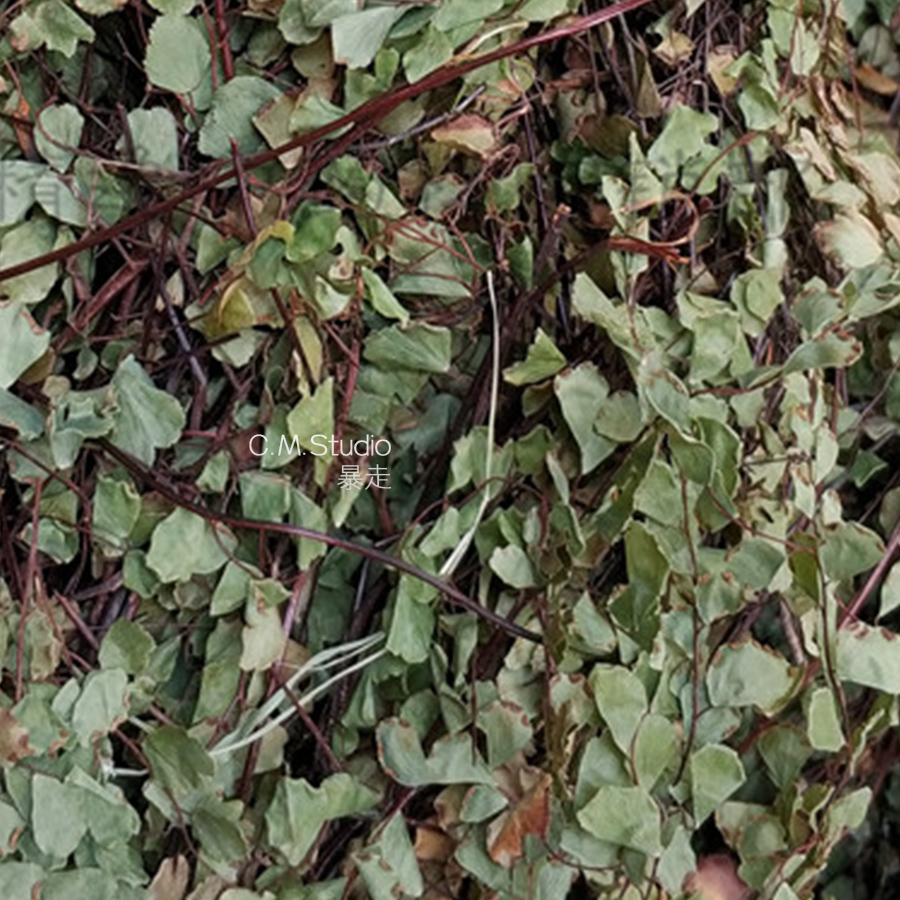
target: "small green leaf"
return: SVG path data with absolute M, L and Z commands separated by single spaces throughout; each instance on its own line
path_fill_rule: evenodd
M 197 0 L 148 0 L 151 6 L 159 12 L 164 14 L 177 15 L 186 15 L 192 11 L 196 5 Z
M 56 779 L 36 772 L 32 780 L 32 827 L 35 841 L 40 849 L 51 857 L 64 860 L 77 848 L 88 827 L 84 815 L 84 808 L 77 791 Z
M 127 120 L 134 148 L 134 161 L 137 165 L 164 170 L 178 170 L 179 164 L 177 125 L 171 112 L 164 107 L 155 107 L 150 109 L 135 109 L 129 112 Z M 120 153 L 124 144 L 124 140 L 120 147 Z
M 80 141 L 84 124 L 84 118 L 75 106 L 68 104 L 62 104 L 46 107 L 38 116 L 34 132 L 35 144 L 40 153 L 55 170 L 65 172 L 74 157 Z
M 678 761 L 681 751 L 680 742 L 676 726 L 669 719 L 657 714 L 649 714 L 641 722 L 634 737 L 632 754 L 638 783 L 647 790 L 652 791 L 658 780 L 668 768 Z
M 128 0 L 76 0 L 76 6 L 82 11 L 90 15 L 100 16 L 120 10 L 127 4 Z
M 23 440 L 29 441 L 39 438 L 44 430 L 44 417 L 38 409 L 22 400 L 7 390 L 0 388 L 0 425 L 17 431 Z
M 140 831 L 141 821 L 135 809 L 129 804 L 120 788 L 109 784 L 101 784 L 77 766 L 67 776 L 66 783 L 76 794 L 84 811 L 84 816 L 89 831 L 97 843 L 106 847 L 128 840 Z
M 671 372 L 665 368 L 660 353 L 647 353 L 642 359 L 636 375 L 641 398 L 646 408 L 654 411 L 677 429 L 688 434 L 690 430 L 690 397 L 683 383 Z
M 371 63 L 382 46 L 393 24 L 403 13 L 402 7 L 384 6 L 355 11 L 337 18 L 331 23 L 331 36 L 335 63 L 347 65 L 351 69 L 365 68 Z
M 694 819 L 698 826 L 744 783 L 746 776 L 740 758 L 734 750 L 722 745 L 709 744 L 692 754 L 690 764 Z
M 855 522 L 847 522 L 839 525 L 829 531 L 820 551 L 819 556 L 826 574 L 835 581 L 851 578 L 874 567 L 884 555 L 884 545 L 882 539 L 874 532 Z
M 839 334 L 830 332 L 803 344 L 792 353 L 782 369 L 783 374 L 822 368 L 848 367 L 862 355 L 862 346 L 859 341 Z
M 180 403 L 171 395 L 155 387 L 147 374 L 132 356 L 128 356 L 118 367 L 112 381 L 117 410 L 110 441 L 148 466 L 154 462 L 154 450 L 171 446 L 178 441 L 185 423 L 185 415 Z
M 286 425 L 292 439 L 296 435 L 302 448 L 324 459 L 330 459 L 332 451 L 323 452 L 323 447 L 328 447 L 328 440 L 334 432 L 334 378 L 328 378 L 314 393 L 301 399 L 287 416 Z
M 781 112 L 778 100 L 772 92 L 769 87 L 756 81 L 751 81 L 738 93 L 737 104 L 743 115 L 747 129 L 757 131 L 764 131 L 777 127 L 780 121 Z
M 774 651 L 764 648 L 751 640 L 741 644 L 724 646 L 715 654 L 707 674 L 707 685 L 713 706 L 756 706 L 766 713 L 774 712 L 788 699 L 795 682 L 794 671 L 784 658 Z
M 13 33 L 24 37 L 19 28 L 29 35 L 24 41 L 26 48 L 32 50 L 45 43 L 48 50 L 58 51 L 67 58 L 74 56 L 79 41 L 92 42 L 95 36 L 94 30 L 68 6 L 60 0 L 45 0 L 45 2 L 35 3 L 34 8 L 14 21 L 12 29 Z M 26 20 L 20 23 L 20 19 Z
M 661 820 L 659 808 L 648 792 L 640 787 L 620 787 L 605 784 L 577 814 L 578 821 L 586 830 L 599 839 L 653 856 L 661 853 Z
M 625 548 L 629 587 L 615 598 L 609 607 L 616 624 L 628 633 L 631 638 L 647 649 L 651 647 L 659 630 L 660 594 L 669 573 L 669 565 L 653 535 L 640 523 L 632 522 L 625 535 Z
M 290 482 L 285 478 L 273 473 L 255 470 L 242 473 L 239 477 L 239 482 L 242 513 L 246 518 L 273 521 L 282 521 L 290 506 L 291 494 Z
M 883 628 L 874 628 L 859 621 L 853 621 L 842 628 L 837 632 L 835 668 L 839 680 L 852 682 L 892 694 L 900 694 L 900 635 Z
M 643 480 L 633 496 L 635 509 L 666 525 L 673 526 L 684 520 L 684 505 L 680 480 L 676 476 L 671 467 L 656 458 L 651 464 Z
M 242 632 L 242 652 L 239 664 L 243 671 L 263 671 L 269 668 L 283 656 L 287 639 L 278 610 L 260 605 L 255 598 L 251 596 L 246 605 L 246 624 Z
M 418 42 L 403 54 L 403 65 L 409 83 L 415 83 L 450 60 L 453 55 L 453 45 L 447 35 L 442 31 L 429 24 Z
M 490 568 L 508 585 L 515 588 L 521 589 L 535 586 L 538 582 L 538 575 L 530 558 L 523 549 L 514 544 L 494 549 L 489 561 Z
M 758 745 L 767 769 L 772 780 L 779 788 L 786 788 L 795 783 L 803 768 L 813 751 L 803 731 L 791 724 L 779 724 L 767 729 L 760 737 Z
M 85 155 L 77 155 L 74 164 L 74 191 L 85 212 L 85 217 L 90 213 L 90 219 L 110 225 L 114 224 L 122 218 L 131 207 L 134 197 L 130 182 L 109 172 L 99 160 Z
M 227 485 L 230 472 L 230 455 L 225 451 L 220 451 L 212 456 L 205 465 L 197 480 L 197 487 L 202 491 L 215 494 L 222 493 Z
M 687 876 L 697 869 L 697 861 L 691 843 L 691 833 L 683 826 L 679 825 L 660 859 L 657 871 L 660 881 L 665 889 L 673 896 L 677 896 L 682 893 L 682 887 Z M 692 5 L 689 0 L 688 6 Z
M 882 584 L 880 595 L 879 620 L 888 615 L 900 606 L 900 563 L 895 563 L 889 571 Z M 0 422 L 3 422 L 3 413 L 2 393 L 0 396 Z
M 163 725 L 150 734 L 143 743 L 143 750 L 149 763 L 154 780 L 172 792 L 176 798 L 184 798 L 200 788 L 212 778 L 215 767 L 212 759 L 199 742 L 187 734 L 182 728 L 172 725 Z
M 163 15 L 156 19 L 150 31 L 145 63 L 145 69 L 148 79 L 153 85 L 180 94 L 189 94 L 200 86 L 212 66 L 208 41 L 193 19 L 180 15 Z
M 826 825 L 828 830 L 832 832 L 835 838 L 842 836 L 846 829 L 856 829 L 862 824 L 872 798 L 872 789 L 868 787 L 863 787 L 837 799 L 826 811 Z
M 112 556 L 128 549 L 128 538 L 138 519 L 141 509 L 140 497 L 131 483 L 107 477 L 99 477 L 94 496 L 92 527 L 94 537 L 102 553 Z
M 807 713 L 807 733 L 811 746 L 816 749 L 831 752 L 836 752 L 844 746 L 845 741 L 832 690 L 826 687 L 820 687 L 815 690 L 810 697 Z
M 594 429 L 603 437 L 621 443 L 628 443 L 635 440 L 640 434 L 643 428 L 643 422 L 639 403 L 635 394 L 629 392 L 619 391 L 607 396 L 601 403 Z
M 494 784 L 493 777 L 477 752 L 473 750 L 470 738 L 463 733 L 439 739 L 434 743 L 430 756 L 426 758 L 418 735 L 412 726 L 395 718 L 382 720 L 376 731 L 379 758 L 382 766 L 389 776 L 400 783 L 412 787 L 418 787 L 430 784 Z
M 164 583 L 179 581 L 186 582 L 195 574 L 207 574 L 217 571 L 227 562 L 236 545 L 236 540 L 233 535 L 221 526 L 185 509 L 178 508 L 154 528 L 146 563 Z
M 608 384 L 593 364 L 586 363 L 556 377 L 554 383 L 554 390 L 566 421 L 580 448 L 583 474 L 590 472 L 614 451 L 616 445 L 600 435 L 594 427 L 604 400 L 608 394 Z
M 55 248 L 57 237 L 57 227 L 49 220 L 43 217 L 35 217 L 8 231 L 0 241 L 0 268 L 10 267 L 51 251 Z M 59 264 L 50 264 L 5 281 L 3 285 L 3 293 L 9 300 L 20 301 L 25 304 L 32 305 L 42 301 L 52 289 L 59 276 Z
M 371 269 L 363 268 L 362 273 L 363 282 L 366 288 L 366 297 L 378 313 L 386 318 L 393 319 L 399 319 L 405 326 L 409 320 L 409 313 L 396 298 L 381 278 Z
M 388 650 L 410 664 L 425 662 L 431 650 L 436 617 L 428 602 L 422 602 L 415 596 L 418 582 L 407 575 L 401 575 L 391 620 L 387 643 Z
M 757 590 L 763 590 L 768 586 L 785 561 L 785 556 L 782 550 L 773 543 L 760 538 L 749 537 L 740 544 L 736 553 L 727 560 L 727 569 L 739 583 Z
M 40 359 L 49 347 L 50 339 L 49 333 L 39 327 L 23 304 L 19 301 L 0 302 L 0 390 L 12 386 L 28 368 Z
M 535 170 L 532 163 L 519 163 L 507 177 L 493 179 L 489 184 L 487 194 L 487 204 L 495 208 L 497 212 L 512 212 L 518 207 L 521 201 L 521 190 L 533 180 Z
M 100 664 L 105 669 L 121 669 L 131 675 L 141 675 L 150 664 L 151 655 L 155 647 L 155 642 L 149 633 L 140 625 L 127 619 L 119 619 L 112 625 L 104 636 L 99 653 Z
M 388 370 L 398 368 L 433 373 L 443 373 L 449 369 L 451 358 L 451 334 L 448 328 L 416 323 L 405 327 L 396 325 L 370 333 L 365 342 L 364 358 Z
M 40 882 L 45 882 L 46 874 L 41 867 L 33 863 L 25 862 L 5 861 L 0 864 L 0 895 L 6 900 L 34 900 L 35 890 Z
M 213 157 L 228 158 L 232 156 L 232 140 L 236 141 L 239 153 L 250 154 L 263 146 L 263 135 L 257 130 L 252 120 L 264 105 L 280 97 L 280 90 L 263 78 L 252 76 L 237 76 L 220 86 L 214 95 L 212 107 L 200 130 L 198 147 L 200 152 Z
M 689 379 L 694 382 L 710 381 L 730 367 L 735 357 L 739 341 L 744 341 L 741 331 L 739 318 L 734 312 L 723 312 L 718 314 L 698 317 L 693 324 L 694 341 Z
M 377 795 L 347 774 L 341 773 L 326 778 L 318 788 L 313 787 L 304 779 L 281 778 L 278 782 L 271 802 L 266 810 L 265 817 L 268 844 L 280 853 L 292 867 L 300 865 L 313 845 L 322 826 L 328 821 L 364 812 L 372 808 L 378 801 Z
M 361 850 L 356 852 L 353 857 L 371 900 L 396 900 L 400 897 L 420 897 L 424 891 L 425 887 L 403 813 L 398 811 L 379 831 L 377 841 L 368 844 Z
M 634 673 L 621 666 L 597 665 L 591 672 L 589 680 L 599 712 L 607 724 L 616 743 L 625 755 L 630 754 L 632 741 L 642 718 L 647 712 L 648 702 L 644 686 Z
M 484 785 L 476 785 L 468 790 L 464 799 L 460 817 L 463 822 L 470 823 L 482 822 L 494 816 L 509 805 L 509 801 L 497 788 Z
M 218 798 L 207 795 L 198 803 L 191 816 L 192 826 L 202 848 L 205 858 L 233 865 L 241 861 L 247 853 L 247 844 L 240 826 L 240 819 L 244 804 L 239 800 L 223 801 Z
M 128 681 L 126 673 L 120 668 L 97 670 L 91 672 L 85 680 L 81 693 L 73 708 L 72 717 L 72 725 L 74 730 L 84 744 L 90 744 L 98 736 L 105 736 L 116 725 L 125 719 L 128 713 L 127 693 L 128 689 Z
M 718 129 L 719 123 L 714 115 L 707 113 L 702 113 L 679 103 L 669 115 L 663 130 L 650 148 L 647 155 L 648 160 L 658 173 L 674 185 L 680 169 L 687 161 L 701 153 L 706 145 L 706 138 Z
M 882 257 L 884 250 L 878 230 L 868 218 L 855 209 L 837 214 L 832 220 L 815 225 L 815 235 L 823 249 L 844 268 L 851 269 L 860 268 L 874 264 Z
M 18 160 L 0 160 L 0 227 L 22 224 L 29 209 L 35 202 L 35 187 L 44 174 L 49 172 L 47 165 Z
M 524 750 L 531 742 L 533 731 L 529 718 L 521 706 L 511 702 L 498 700 L 478 712 L 478 727 L 486 734 L 488 749 L 488 765 L 493 769 L 508 762 L 518 753 Z
M 291 220 L 294 230 L 285 252 L 286 258 L 293 262 L 301 263 L 312 260 L 334 248 L 342 222 L 340 211 L 336 208 L 307 201 L 300 205 Z
M 41 893 L 41 900 L 127 900 L 126 887 L 101 869 L 90 867 L 84 867 L 67 871 L 53 872 L 49 874 L 44 883 Z
M 503 0 L 447 0 L 438 7 L 436 14 L 431 20 L 434 26 L 442 31 L 448 32 L 465 25 L 482 22 L 487 18 L 500 10 L 503 5 Z
M 300 0 L 300 4 L 307 22 L 311 27 L 328 26 L 340 17 L 351 14 L 357 10 L 358 6 L 356 0 Z
M 535 339 L 527 351 L 526 359 L 507 368 L 503 373 L 504 379 L 507 383 L 519 386 L 540 382 L 560 372 L 567 364 L 566 358 L 542 329 L 538 328 Z

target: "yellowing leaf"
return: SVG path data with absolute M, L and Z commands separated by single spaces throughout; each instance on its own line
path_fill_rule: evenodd
M 432 139 L 439 143 L 446 144 L 452 148 L 466 153 L 484 158 L 490 155 L 497 148 L 497 136 L 493 125 L 487 119 L 475 114 L 466 114 L 458 117 L 447 124 L 439 126 L 432 130 L 431 135 Z
M 817 240 L 824 251 L 843 267 L 848 269 L 861 268 L 877 262 L 883 256 L 883 248 L 879 232 L 868 218 L 854 210 L 837 214 L 833 220 L 815 225 L 814 232 Z
M 677 66 L 690 57 L 694 50 L 695 44 L 685 33 L 671 30 L 665 36 L 662 42 L 653 48 L 653 53 L 664 62 L 671 67 Z

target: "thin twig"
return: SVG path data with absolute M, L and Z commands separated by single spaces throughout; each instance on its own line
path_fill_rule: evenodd
M 649 4 L 653 0 L 622 0 L 595 13 L 575 18 L 565 25 L 474 57 L 463 58 L 432 73 L 413 83 L 382 94 L 334 121 L 298 136 L 276 147 L 245 158 L 243 164 L 245 171 L 257 168 L 301 147 L 307 147 L 334 133 L 350 126 L 351 130 L 338 145 L 342 151 L 401 104 L 427 91 L 434 90 L 486 65 L 558 41 L 566 39 Z M 0 270 L 0 282 L 68 258 L 111 240 L 161 216 L 179 209 L 186 200 L 233 179 L 237 173 L 233 167 L 222 170 L 223 162 L 217 161 L 208 167 L 209 175 L 200 178 L 197 184 L 120 221 L 111 227 L 91 233 L 64 247 Z
M 314 540 L 329 546 L 360 555 L 400 572 L 418 579 L 434 588 L 451 602 L 472 612 L 511 635 L 536 643 L 543 642 L 540 635 L 475 602 L 452 585 L 399 557 L 332 535 L 289 523 L 249 519 L 214 511 L 184 498 L 147 468 L 132 457 L 105 440 L 100 440 L 100 444 L 105 452 L 120 463 L 141 481 L 151 486 L 161 495 L 177 506 L 199 515 L 208 521 L 219 523 L 233 529 L 278 533 Z

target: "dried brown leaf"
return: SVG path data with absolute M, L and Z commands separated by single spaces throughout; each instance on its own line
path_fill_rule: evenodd
M 492 860 L 508 869 L 523 855 L 525 836 L 532 835 L 546 839 L 550 823 L 550 793 L 552 778 L 548 773 L 524 767 L 518 770 L 519 790 L 525 788 L 510 810 L 499 815 L 488 827 L 487 838 L 487 849 Z

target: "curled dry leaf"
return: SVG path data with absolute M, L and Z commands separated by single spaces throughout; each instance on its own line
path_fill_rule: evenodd
M 863 64 L 855 68 L 854 72 L 857 82 L 864 88 L 880 95 L 894 97 L 900 87 L 896 79 L 887 76 L 868 64 Z

